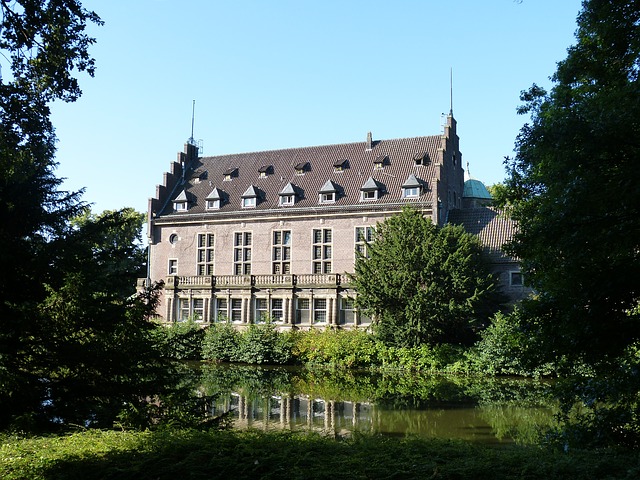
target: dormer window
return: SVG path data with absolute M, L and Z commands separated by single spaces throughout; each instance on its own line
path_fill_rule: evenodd
M 270 165 L 264 165 L 258 170 L 259 174 L 259 177 L 264 178 L 273 173 L 273 167 Z
M 279 194 L 279 206 L 290 206 L 295 204 L 296 194 L 296 190 L 294 186 L 290 182 L 285 187 Z
M 388 158 L 386 155 L 382 155 L 377 157 L 374 161 L 374 170 L 383 170 L 385 165 L 388 163 Z
M 184 212 L 188 210 L 188 198 L 186 193 L 187 192 L 183 190 L 176 198 L 173 203 L 174 207 L 174 211 L 179 212 Z
M 330 180 L 328 180 L 319 191 L 319 203 L 324 204 L 329 203 L 333 203 L 336 201 L 338 190 L 337 185 Z
M 342 159 L 337 161 L 333 163 L 334 171 L 335 172 L 340 172 L 347 168 L 348 168 L 348 160 L 344 159 Z
M 429 163 L 429 158 L 427 152 L 422 151 L 416 153 L 413 158 L 415 163 L 415 165 L 428 165 Z
M 303 162 L 296 164 L 294 168 L 296 175 L 303 175 L 306 173 L 305 172 L 309 170 L 309 163 L 307 162 Z
M 371 177 L 370 177 L 361 188 L 361 194 L 360 201 L 368 201 L 377 200 L 379 195 L 380 185 Z
M 206 204 L 206 210 L 216 210 L 220 208 L 221 204 L 222 197 L 219 190 L 215 187 L 210 194 L 205 198 Z
M 257 204 L 258 194 L 253 186 L 249 186 L 249 188 L 245 191 L 241 197 L 242 199 L 242 208 L 255 208 Z
M 403 184 L 402 186 L 403 192 L 403 198 L 416 198 L 420 196 L 421 192 L 421 185 L 420 181 L 416 178 L 414 174 L 411 174 Z
M 237 177 L 238 173 L 238 169 L 235 167 L 226 170 L 223 174 L 223 181 L 230 181 L 235 177 Z

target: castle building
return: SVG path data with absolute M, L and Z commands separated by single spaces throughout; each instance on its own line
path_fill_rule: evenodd
M 455 118 L 449 113 L 441 135 L 377 141 L 369 132 L 365 141 L 350 143 L 206 157 L 198 157 L 198 146 L 188 142 L 149 201 L 148 223 L 149 257 L 148 281 L 164 281 L 158 314 L 165 323 L 194 319 L 205 324 L 227 320 L 239 326 L 270 320 L 283 327 L 341 326 L 347 328 L 369 324 L 371 320 L 354 309 L 354 292 L 345 273 L 352 272 L 357 250 L 366 254 L 366 241 L 370 240 L 373 227 L 411 204 L 438 225 L 444 224 L 452 214 L 458 222 L 466 225 L 467 217 L 454 214 L 462 211 L 465 182 Z

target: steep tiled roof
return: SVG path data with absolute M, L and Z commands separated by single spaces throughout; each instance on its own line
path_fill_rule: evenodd
M 284 210 L 279 203 L 279 195 L 290 182 L 294 185 L 297 197 L 295 208 L 334 209 L 349 206 L 369 209 L 378 204 L 419 203 L 431 206 L 433 197 L 431 187 L 436 178 L 437 162 L 432 161 L 416 164 L 415 157 L 437 159 L 441 157 L 442 138 L 438 135 L 388 140 L 376 140 L 368 151 L 366 142 L 297 148 L 196 158 L 187 169 L 184 185 L 175 192 L 186 191 L 189 195 L 189 210 L 181 215 L 204 213 L 214 215 L 242 211 L 242 196 L 251 185 L 259 192 L 261 200 L 253 211 L 270 210 Z M 331 205 L 318 205 L 318 193 L 328 180 L 339 187 L 340 194 Z M 380 188 L 381 194 L 374 202 L 362 203 L 360 190 L 370 176 Z M 402 184 L 412 175 L 424 187 L 419 198 L 403 199 Z M 215 188 L 224 191 L 224 201 L 219 210 L 212 212 L 205 209 L 206 199 Z M 168 205 L 160 215 L 176 215 Z M 337 172 L 334 166 L 339 163 L 349 167 Z M 268 176 L 259 175 L 266 165 L 270 167 Z M 376 168 L 374 162 L 384 160 L 384 169 Z M 206 180 L 199 180 L 203 171 L 207 172 Z M 304 171 L 299 173 L 303 165 Z
M 492 207 L 478 207 L 480 208 L 460 209 L 449 212 L 449 223 L 458 224 L 463 226 L 467 232 L 478 236 L 482 244 L 494 262 L 505 261 L 513 261 L 514 259 L 506 255 L 502 250 L 502 246 L 510 240 L 516 231 L 516 225 L 514 221 L 508 218 L 498 210 Z

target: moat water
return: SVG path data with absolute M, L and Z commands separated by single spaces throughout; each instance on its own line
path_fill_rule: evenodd
M 516 379 L 477 378 L 396 373 L 372 373 L 356 371 L 319 372 L 302 369 L 229 365 L 203 365 L 200 394 L 211 397 L 206 414 L 214 417 L 227 416 L 234 428 L 272 430 L 313 431 L 332 436 L 351 436 L 356 432 L 394 436 L 412 436 L 448 439 L 460 439 L 488 444 L 533 443 L 539 441 L 539 433 L 553 424 L 554 402 L 549 393 L 549 385 L 543 382 Z

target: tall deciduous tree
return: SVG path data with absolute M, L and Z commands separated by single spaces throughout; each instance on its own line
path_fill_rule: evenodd
M 588 0 L 578 17 L 577 44 L 571 47 L 552 78 L 554 86 L 548 93 L 535 85 L 521 96 L 525 104 L 519 111 L 531 114 L 531 122 L 522 128 L 516 143 L 516 157 L 508 161 L 509 176 L 506 182 L 508 206 L 520 229 L 509 249 L 521 259 L 527 280 L 538 292 L 537 298 L 525 304 L 522 329 L 529 338 L 529 352 L 535 352 L 537 362 L 552 361 L 560 371 L 574 371 L 576 364 L 600 375 L 599 379 L 575 377 L 563 392 L 563 411 L 568 415 L 565 433 L 580 432 L 567 438 L 640 445 L 638 350 L 640 334 L 640 190 L 638 169 L 640 161 L 640 0 Z M 591 407 L 584 416 L 568 414 L 575 403 Z
M 441 343 L 468 344 L 474 339 L 475 333 L 488 318 L 492 309 L 497 306 L 494 283 L 481 257 L 482 249 L 477 238 L 465 232 L 461 226 L 448 225 L 439 229 L 414 208 L 406 207 L 402 212 L 376 225 L 373 242 L 367 248 L 368 256 L 358 255 L 351 281 L 358 293 L 356 304 L 361 310 L 376 317 L 375 332 L 386 343 L 398 346 L 412 346 L 424 343 L 435 345 Z
M 520 112 L 531 114 L 531 122 L 523 127 L 517 140 L 517 156 L 508 162 L 509 176 L 506 183 L 512 216 L 519 224 L 519 231 L 509 249 L 521 259 L 528 282 L 541 294 L 537 305 L 546 304 L 535 325 L 545 338 L 541 345 L 545 350 L 592 362 L 616 357 L 631 343 L 640 339 L 640 319 L 638 315 L 640 296 L 640 191 L 638 180 L 640 155 L 640 4 L 639 0 L 589 0 L 578 17 L 577 44 L 569 49 L 567 58 L 558 64 L 553 89 L 548 93 L 535 85 L 521 97 L 526 102 Z

